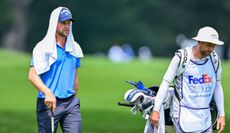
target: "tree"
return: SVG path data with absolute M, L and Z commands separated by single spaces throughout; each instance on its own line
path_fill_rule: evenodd
M 9 49 L 23 51 L 25 50 L 25 45 L 27 34 L 27 18 L 28 8 L 32 0 L 11 0 L 10 2 L 12 6 L 12 12 L 13 16 L 12 18 L 12 22 L 10 26 L 3 36 L 2 43 L 3 47 Z

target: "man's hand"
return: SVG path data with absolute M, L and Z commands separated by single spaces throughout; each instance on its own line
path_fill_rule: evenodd
M 45 101 L 44 101 L 46 105 L 50 110 L 51 108 L 53 112 L 55 111 L 56 107 L 56 99 L 55 97 L 49 88 L 46 87 L 46 86 L 36 72 L 34 67 L 31 67 L 29 73 L 29 79 L 32 83 L 40 92 L 44 93 L 45 97 Z
M 159 112 L 158 112 L 154 110 L 151 112 L 150 118 L 151 124 L 156 127 L 158 127 L 159 123 L 160 116 Z
M 53 93 L 49 90 L 45 93 L 45 101 L 44 101 L 46 105 L 49 109 L 52 109 L 52 112 L 55 112 L 56 108 L 56 99 Z
M 224 131 L 225 121 L 225 117 L 223 116 L 219 116 L 217 120 L 217 127 L 218 133 L 222 133 Z

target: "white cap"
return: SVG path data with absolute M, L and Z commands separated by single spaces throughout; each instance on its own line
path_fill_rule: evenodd
M 219 40 L 219 36 L 216 30 L 211 27 L 207 27 L 209 26 L 205 27 L 204 27 L 200 29 L 197 35 L 198 36 L 191 38 L 197 41 L 206 42 L 212 43 L 218 45 L 223 45 L 224 43 L 223 41 Z

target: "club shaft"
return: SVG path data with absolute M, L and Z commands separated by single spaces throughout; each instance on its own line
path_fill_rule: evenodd
M 54 114 L 51 110 L 52 117 L 51 115 L 51 132 L 54 133 Z

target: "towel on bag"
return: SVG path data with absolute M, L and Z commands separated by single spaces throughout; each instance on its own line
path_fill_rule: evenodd
M 150 121 L 150 119 L 147 120 L 146 123 L 144 131 L 144 133 L 165 133 L 165 120 L 164 116 L 165 118 L 164 113 L 164 108 L 165 107 L 161 106 L 160 111 L 160 118 L 158 128 L 157 127 L 153 127 Z

